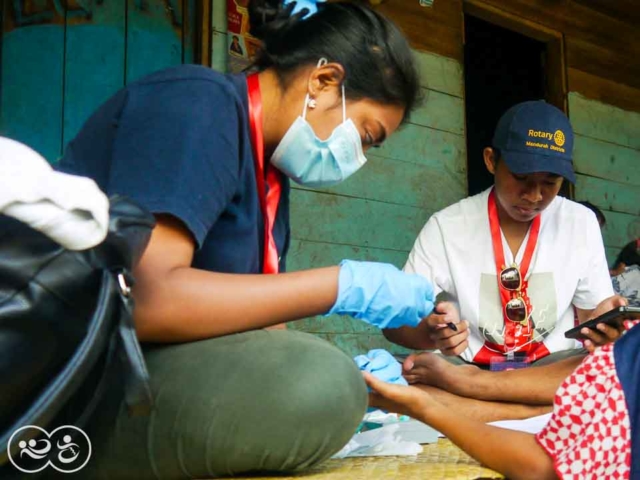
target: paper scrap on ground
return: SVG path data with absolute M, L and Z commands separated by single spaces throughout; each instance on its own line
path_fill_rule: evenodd
M 422 446 L 415 442 L 402 440 L 398 432 L 401 423 L 396 423 L 383 426 L 383 427 L 356 434 L 343 449 L 331 458 L 363 457 L 370 456 L 413 456 L 422 452 Z
M 419 421 L 412 419 L 408 421 L 399 423 L 399 427 L 397 433 L 398 436 L 402 441 L 413 442 L 420 444 L 424 444 L 437 443 L 439 435 L 439 432 L 431 427 Z
M 519 431 L 527 433 L 536 434 L 540 432 L 547 424 L 552 414 L 549 413 L 538 416 L 522 420 L 506 420 L 491 422 L 487 424 L 490 425 L 511 430 Z M 439 432 L 439 437 L 444 438 L 447 437 Z
M 490 425 L 512 430 L 535 434 L 539 433 L 548 423 L 552 414 L 546 414 L 522 420 L 508 420 L 492 422 Z

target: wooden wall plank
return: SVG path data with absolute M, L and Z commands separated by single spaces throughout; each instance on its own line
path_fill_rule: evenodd
M 63 147 L 74 137 L 86 120 L 99 105 L 124 85 L 125 49 L 125 32 L 126 6 L 124 2 L 106 2 L 99 4 L 92 4 L 91 21 L 81 17 L 68 17 L 66 39 L 63 138 Z
M 201 27 L 197 25 L 196 0 L 182 0 L 183 24 L 182 35 L 182 63 L 199 63 L 195 56 L 200 54 L 201 45 L 196 45 L 196 35 L 201 31 Z
M 640 150 L 640 113 L 630 112 L 586 98 L 577 93 L 571 92 L 569 96 L 569 113 L 574 132 L 589 137 Z
M 127 0 L 126 74 L 126 82 L 128 83 L 150 73 L 175 65 L 181 64 L 183 56 L 182 48 L 183 28 L 183 21 L 182 2 L 178 0 Z
M 299 239 L 332 243 L 407 251 L 411 248 L 419 232 L 429 217 L 429 213 L 423 209 L 360 199 L 294 189 L 291 193 L 291 209 L 292 237 Z
M 347 259 L 366 261 L 374 261 L 394 264 L 397 268 L 402 268 L 408 256 L 408 251 L 400 251 L 309 241 L 292 238 L 287 265 L 289 271 L 308 269 L 339 264 L 340 260 Z M 377 329 L 359 321 L 346 317 L 333 315 L 328 317 L 320 316 L 312 317 L 293 324 L 292 328 L 309 332 L 360 333 L 378 334 Z
M 343 183 L 329 188 L 317 188 L 295 187 L 304 189 L 402 205 L 424 208 L 430 211 L 436 211 L 454 203 L 466 196 L 467 191 L 466 180 L 462 175 L 454 175 L 447 173 L 443 173 L 442 169 L 380 157 L 372 154 L 367 154 L 368 162 L 363 168 Z
M 422 165 L 429 166 L 454 175 L 466 177 L 466 141 L 462 136 L 409 124 L 394 133 L 380 148 L 375 150 L 376 156 L 403 161 L 408 161 Z
M 567 68 L 568 80 L 568 86 L 569 90 L 580 94 L 589 99 L 594 100 L 630 111 L 640 112 L 640 88 L 634 88 L 624 84 L 613 81 L 604 77 L 591 74 L 575 68 Z
M 3 26 L 1 87 L 0 134 L 21 141 L 37 151 L 50 161 L 54 161 L 60 156 L 62 149 L 63 68 L 64 50 L 64 18 L 51 9 L 43 9 L 31 11 L 22 10 L 18 19 L 13 8 L 15 2 L 3 2 L 6 9 Z M 41 15 L 45 23 L 27 24 L 37 14 Z M 16 2 L 21 6 L 23 2 Z
M 602 209 L 634 215 L 640 216 L 640 185 L 634 186 L 613 181 L 577 174 L 577 181 L 575 187 L 575 198 L 579 200 L 587 200 Z
M 458 97 L 463 99 L 464 93 L 463 75 L 461 62 L 447 57 L 424 51 L 414 51 L 414 54 L 421 78 L 421 85 L 426 88 Z
M 542 2 L 538 0 L 484 0 L 485 3 L 531 21 L 562 32 L 567 36 L 577 38 L 594 45 L 600 45 L 622 53 L 640 53 L 640 45 L 629 41 L 636 37 L 636 28 L 627 23 L 601 13 L 587 6 L 578 4 L 569 0 L 554 2 Z
M 582 4 L 590 8 L 617 19 L 632 25 L 636 25 L 640 24 L 640 13 L 637 7 L 637 0 L 573 0 L 574 2 Z
M 423 104 L 413 112 L 410 118 L 410 123 L 417 125 L 428 127 L 460 135 L 464 135 L 464 100 L 458 97 L 425 88 L 422 88 Z
M 587 175 L 632 185 L 640 185 L 640 172 L 638 168 L 640 164 L 640 151 L 580 135 L 575 135 L 574 150 L 574 163 L 576 171 Z M 571 119 L 573 124 L 573 115 Z
M 606 247 L 614 247 L 621 248 L 633 239 L 640 237 L 640 217 L 623 213 L 615 212 L 604 210 L 603 212 L 607 218 L 607 222 L 603 231 L 603 238 Z
M 432 7 L 421 7 L 418 1 L 410 0 L 395 0 L 382 3 L 375 9 L 396 23 L 408 38 L 413 48 L 426 51 L 453 58 L 462 61 L 462 0 L 456 0 L 436 1 Z
M 291 271 L 309 269 L 334 265 L 345 259 L 390 263 L 399 268 L 403 268 L 408 256 L 409 250 L 403 251 L 389 249 L 368 247 L 304 240 L 296 238 L 298 232 L 294 230 L 287 261 L 287 269 Z
M 625 51 L 614 46 L 588 42 L 581 37 L 571 36 L 565 36 L 567 66 L 585 71 L 591 74 L 636 88 L 640 88 L 640 64 L 629 59 L 638 58 L 640 51 Z M 635 40 L 629 41 L 636 44 Z

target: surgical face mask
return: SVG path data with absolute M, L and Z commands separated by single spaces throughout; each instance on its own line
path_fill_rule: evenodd
M 271 163 L 290 178 L 299 184 L 314 187 L 324 187 L 338 184 L 354 173 L 367 162 L 363 152 L 360 135 L 352 120 L 346 118 L 346 109 L 344 87 L 342 85 L 342 100 L 343 122 L 334 129 L 330 137 L 324 141 L 319 139 L 306 119 L 306 112 L 309 99 L 308 93 L 305 99 L 302 116 L 298 117 L 288 130 L 271 157 Z

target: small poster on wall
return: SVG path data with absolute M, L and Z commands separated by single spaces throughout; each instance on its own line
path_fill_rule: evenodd
M 250 0 L 227 0 L 227 52 L 229 71 L 233 73 L 241 72 L 251 64 L 256 53 L 260 45 L 260 41 L 249 33 L 249 15 L 247 7 Z

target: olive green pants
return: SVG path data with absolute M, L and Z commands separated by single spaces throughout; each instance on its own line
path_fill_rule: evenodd
M 328 343 L 314 336 L 294 331 L 269 331 L 261 330 L 190 343 L 144 348 L 155 400 L 155 409 L 149 417 L 128 417 L 120 388 L 115 388 L 99 407 L 87 429 L 94 451 L 89 465 L 75 475 L 84 479 L 200 479 L 253 472 L 284 472 L 301 470 L 327 459 L 348 442 L 362 419 L 367 405 L 367 390 L 361 375 L 353 360 Z

